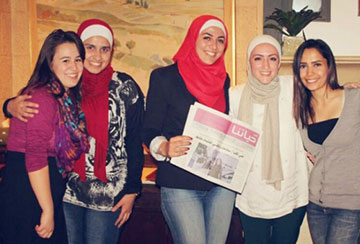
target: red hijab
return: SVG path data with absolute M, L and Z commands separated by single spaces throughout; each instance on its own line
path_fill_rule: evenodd
M 190 93 L 201 103 L 222 112 L 225 112 L 226 105 L 224 91 L 224 86 L 226 78 L 226 72 L 224 60 L 224 54 L 227 46 L 228 32 L 222 20 L 214 16 L 208 15 L 202 15 L 193 21 L 183 42 L 179 50 L 173 58 L 173 61 L 177 62 L 180 73 Z M 220 29 L 225 30 L 225 47 L 224 52 L 214 64 L 210 65 L 205 64 L 201 61 L 196 52 L 196 41 L 204 24 L 205 24 L 210 20 L 214 20 L 224 27 Z M 205 28 L 213 26 L 220 27 L 215 25 L 210 25 Z
M 109 63 L 107 67 L 98 74 L 91 73 L 84 68 L 82 79 L 82 98 L 81 107 L 85 115 L 86 125 L 89 135 L 95 138 L 96 142 L 94 164 L 94 175 L 103 182 L 107 182 L 106 171 L 106 161 L 108 146 L 108 137 L 109 91 L 109 84 L 112 78 L 113 73 L 113 69 Z M 90 19 L 83 22 L 79 27 L 77 33 L 83 41 L 93 36 L 101 36 L 107 39 L 112 47 L 113 45 L 113 32 L 110 26 L 106 23 L 97 19 Z M 85 169 L 85 154 L 83 153 L 80 158 L 75 164 L 74 171 L 79 174 L 80 180 L 84 181 L 86 180 Z

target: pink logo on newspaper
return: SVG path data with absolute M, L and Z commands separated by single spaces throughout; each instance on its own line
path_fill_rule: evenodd
M 253 146 L 256 146 L 257 142 L 259 138 L 259 134 L 238 124 L 235 124 L 228 120 L 219 116 L 199 108 L 196 112 L 194 119 L 194 121 L 198 122 L 204 125 L 208 126 L 221 132 L 225 134 L 233 137 Z
M 244 142 L 249 144 L 255 147 L 259 138 L 259 134 L 255 132 L 240 125 L 232 123 L 230 131 L 229 130 L 228 135 L 230 135 L 234 137 L 243 141 Z

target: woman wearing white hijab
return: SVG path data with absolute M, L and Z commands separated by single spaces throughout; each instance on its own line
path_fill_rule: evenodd
M 242 194 L 238 194 L 236 200 L 236 206 L 239 210 L 242 224 L 244 230 L 246 243 L 296 243 L 308 200 L 308 171 L 306 155 L 304 150 L 299 132 L 296 126 L 292 111 L 293 85 L 292 76 L 278 76 L 281 57 L 280 45 L 275 39 L 267 35 L 256 36 L 250 43 L 247 52 L 248 67 L 248 79 L 247 83 L 232 88 L 230 92 L 230 115 L 250 124 L 255 127 L 262 130 L 262 139 Z

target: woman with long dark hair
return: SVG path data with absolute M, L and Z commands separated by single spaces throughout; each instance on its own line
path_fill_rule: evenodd
M 316 161 L 310 175 L 309 188 L 309 198 L 310 202 L 307 208 L 307 216 L 312 239 L 315 244 L 348 243 L 356 243 L 360 232 L 360 189 L 358 185 L 360 177 L 360 166 L 359 162 L 360 154 L 360 90 L 343 88 L 338 82 L 334 55 L 328 45 L 322 40 L 309 39 L 300 45 L 295 55 L 293 64 L 294 80 L 294 114 L 297 124 L 300 129 L 304 145 L 307 151 L 314 155 Z
M 85 57 L 85 51 L 81 39 L 72 31 L 65 32 L 59 29 L 53 32 L 46 38 L 42 47 L 33 73 L 26 87 L 21 90 L 20 94 L 31 94 L 31 101 L 40 105 L 37 116 L 30 118 L 26 124 L 16 118 L 11 118 L 9 136 L 6 144 L 8 150 L 3 178 L 0 188 L 0 231 L 4 244 L 13 243 L 67 243 L 62 202 L 65 186 L 65 177 L 81 154 L 87 151 L 89 147 L 85 125 L 84 115 L 80 107 L 80 80 L 83 69 L 83 61 Z

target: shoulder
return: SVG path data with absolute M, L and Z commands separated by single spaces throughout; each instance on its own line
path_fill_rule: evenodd
M 56 104 L 56 100 L 55 98 L 49 91 L 46 87 L 41 87 L 43 88 L 34 89 L 31 93 L 31 97 L 32 95 L 31 101 L 37 103 L 41 103 L 50 105 L 54 105 Z
M 279 76 L 279 80 L 281 88 L 282 89 L 287 89 L 292 90 L 293 88 L 293 76 L 291 75 L 281 75 Z
M 229 115 L 235 117 L 237 117 L 237 115 L 239 107 L 240 99 L 245 86 L 245 83 L 243 84 L 231 87 L 229 90 L 229 104 L 230 108 Z
M 174 89 L 174 86 L 176 86 L 180 84 L 182 80 L 182 78 L 180 74 L 176 63 L 171 65 L 163 67 L 158 68 L 152 71 L 150 75 L 150 89 L 154 89 L 156 90 L 158 89 L 170 91 Z
M 31 93 L 32 99 L 31 97 L 31 102 L 37 103 L 39 105 L 38 110 L 38 114 L 31 119 L 31 121 L 40 121 L 45 119 L 49 119 L 53 118 L 58 110 L 58 102 L 56 98 L 49 91 L 46 87 L 42 87 L 44 88 L 39 88 L 32 91 Z
M 163 67 L 158 68 L 154 69 L 151 73 L 151 75 L 156 75 L 169 76 L 173 75 L 177 73 L 179 73 L 178 68 L 176 63 L 174 63 L 174 64 Z
M 291 99 L 293 98 L 293 76 L 291 75 L 282 75 L 284 76 L 279 76 L 280 88 L 281 91 L 280 95 L 283 99 L 285 97 Z
M 245 84 L 245 83 L 243 84 L 234 86 L 229 89 L 229 92 L 230 98 L 233 97 L 240 98 L 244 88 Z
M 153 82 L 160 83 L 171 84 L 174 82 L 168 82 L 169 80 L 173 81 L 177 80 L 177 78 L 181 77 L 180 73 L 179 72 L 177 64 L 176 63 L 168 66 L 158 68 L 152 71 L 150 77 L 150 83 L 155 83 Z
M 344 90 L 346 98 L 355 98 L 353 99 L 358 101 L 356 102 L 359 102 L 360 94 L 360 88 L 344 88 Z
M 139 97 L 143 99 L 143 94 L 139 86 L 133 78 L 129 75 L 125 73 L 121 72 L 115 71 L 112 78 L 112 85 L 110 85 L 110 89 L 116 89 L 122 100 L 130 102 L 132 104 L 136 102 Z

